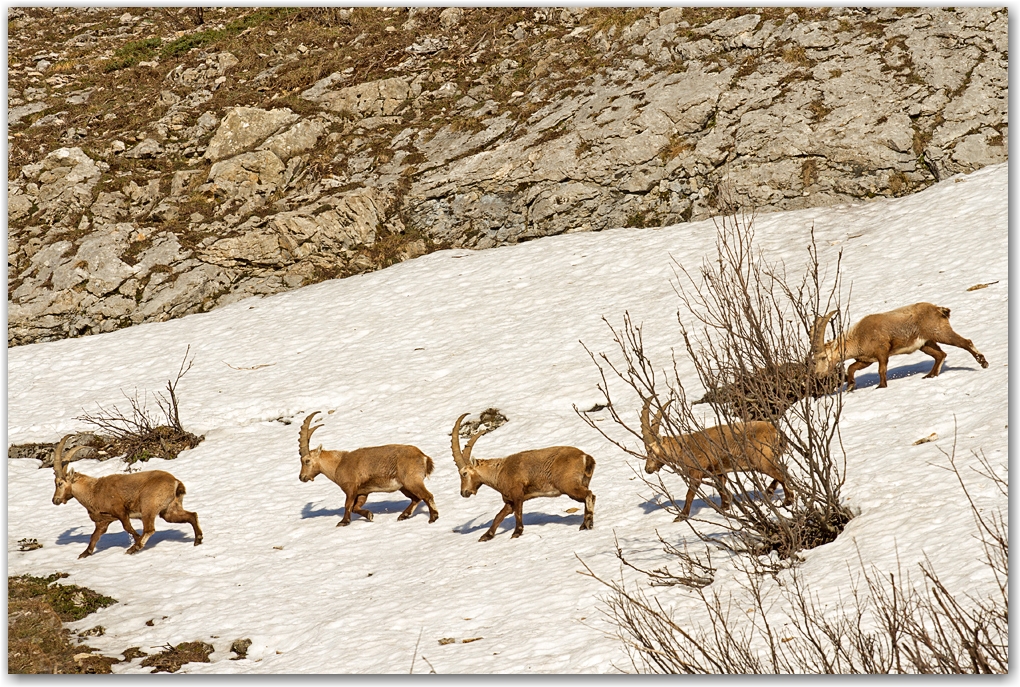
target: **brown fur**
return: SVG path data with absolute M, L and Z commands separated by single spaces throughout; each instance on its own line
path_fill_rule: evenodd
M 685 435 L 666 437 L 659 436 L 661 409 L 656 415 L 653 421 L 649 422 L 650 399 L 644 403 L 641 413 L 641 428 L 647 454 L 645 470 L 648 474 L 656 473 L 664 464 L 673 467 L 689 482 L 683 510 L 678 519 L 688 516 L 697 490 L 705 477 L 714 477 L 718 482 L 723 510 L 731 506 L 731 497 L 725 487 L 727 473 L 754 471 L 764 474 L 773 480 L 766 490 L 766 497 L 771 497 L 777 486 L 782 484 L 785 496 L 784 505 L 793 503 L 793 494 L 786 481 L 786 471 L 779 459 L 786 448 L 786 442 L 776 428 L 770 422 L 758 421 L 721 425 Z
M 812 350 L 818 375 L 830 373 L 841 362 L 852 358 L 854 361 L 847 370 L 848 391 L 855 388 L 855 373 L 878 361 L 879 367 L 879 388 L 887 388 L 887 367 L 889 356 L 907 354 L 920 350 L 934 358 L 933 368 L 924 378 L 937 377 L 947 356 L 938 344 L 947 344 L 967 350 L 984 369 L 988 367 L 987 359 L 974 347 L 972 341 L 957 334 L 949 324 L 950 309 L 922 302 L 885 312 L 866 316 L 837 339 L 823 343 L 824 328 L 836 311 L 832 311 L 817 320 L 813 333 Z
M 186 490 L 183 484 L 168 472 L 157 470 L 128 474 L 117 474 L 96 478 L 72 471 L 65 472 L 63 464 L 63 445 L 71 435 L 67 435 L 58 443 L 54 453 L 55 491 L 52 503 L 60 505 L 73 498 L 86 508 L 96 527 L 85 550 L 78 558 L 83 558 L 92 554 L 100 538 L 112 522 L 119 521 L 135 541 L 126 553 L 133 554 L 141 550 L 155 531 L 154 524 L 157 515 L 171 523 L 189 522 L 193 527 L 196 546 L 201 544 L 203 538 L 196 513 L 184 510 L 182 503 Z M 143 532 L 140 536 L 129 522 L 132 517 L 143 520 Z M 69 451 L 68 459 L 83 446 Z
M 467 413 L 456 419 L 452 434 L 452 451 L 461 479 L 461 495 L 466 498 L 472 496 L 484 484 L 500 493 L 504 501 L 504 506 L 495 517 L 489 530 L 479 538 L 479 542 L 492 539 L 501 521 L 512 512 L 517 522 L 511 538 L 519 537 L 523 532 L 522 510 L 524 501 L 539 497 L 557 497 L 563 494 L 586 505 L 581 530 L 592 529 L 595 496 L 588 487 L 595 467 L 595 458 L 574 447 L 559 446 L 520 452 L 504 458 L 477 460 L 471 458 L 471 450 L 477 439 L 490 430 L 484 430 L 472 435 L 462 454 L 459 442 L 460 425 Z
M 309 428 L 316 411 L 305 418 L 299 437 L 299 447 L 302 463 L 299 479 L 304 482 L 313 480 L 319 474 L 323 474 L 339 486 L 346 495 L 344 516 L 337 526 L 349 525 L 353 512 L 371 521 L 373 514 L 362 507 L 370 493 L 399 491 L 412 500 L 399 517 L 398 521 L 409 518 L 418 504 L 424 500 L 430 512 L 429 523 L 440 517 L 433 496 L 424 485 L 424 480 L 434 469 L 434 462 L 418 448 L 408 445 L 389 445 L 361 448 L 351 451 L 324 451 L 321 446 L 309 451 L 308 444 L 311 435 L 320 425 Z

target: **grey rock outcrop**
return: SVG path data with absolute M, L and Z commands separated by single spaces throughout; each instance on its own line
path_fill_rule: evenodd
M 243 107 L 230 108 L 212 138 L 204 155 L 207 160 L 216 161 L 250 149 L 280 129 L 297 121 L 298 115 L 285 108 L 268 111 L 257 108 Z
M 244 21 L 234 27 L 259 40 L 235 42 L 164 55 L 165 40 L 133 68 L 143 77 L 97 87 L 67 69 L 84 49 L 112 55 L 129 41 L 137 48 L 157 24 L 169 35 L 166 14 L 141 9 L 122 25 L 114 8 L 60 9 L 60 22 L 81 14 L 83 25 L 62 46 L 21 46 L 55 10 L 29 7 L 12 18 L 9 107 L 8 258 L 8 345 L 88 334 L 199 312 L 247 298 L 374 269 L 445 247 L 484 248 L 567 232 L 668 224 L 706 218 L 725 210 L 727 200 L 766 211 L 841 204 L 904 194 L 1008 158 L 1008 11 L 995 7 L 849 8 L 530 8 L 523 10 L 412 8 L 302 8 L 324 27 L 318 43 L 247 8 L 221 8 L 215 12 Z M 197 44 L 211 36 L 198 27 L 174 35 Z M 106 16 L 113 32 L 100 28 L 95 15 Z M 514 19 L 493 31 L 486 22 Z

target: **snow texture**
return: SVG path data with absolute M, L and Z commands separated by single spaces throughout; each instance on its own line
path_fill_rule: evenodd
M 190 526 L 162 522 L 143 553 L 124 556 L 130 538 L 114 523 L 91 558 L 76 561 L 93 528 L 81 505 L 52 506 L 53 475 L 34 460 L 8 460 L 8 575 L 70 572 L 68 581 L 114 596 L 120 602 L 71 625 L 79 630 L 102 624 L 107 631 L 87 643 L 114 656 L 133 645 L 151 653 L 167 643 L 202 640 L 214 644 L 211 664 L 187 663 L 181 673 L 400 673 L 409 671 L 420 636 L 414 672 L 467 673 L 600 673 L 631 668 L 625 649 L 598 608 L 607 588 L 579 573 L 581 559 L 606 578 L 620 577 L 613 537 L 641 564 L 668 563 L 655 536 L 690 537 L 635 475 L 638 464 L 585 425 L 574 412 L 599 402 L 597 370 L 581 345 L 613 355 L 614 345 L 602 317 L 619 326 L 626 310 L 644 327 L 646 352 L 663 368 L 673 346 L 681 354 L 671 260 L 695 269 L 714 250 L 715 228 L 710 221 L 669 227 L 568 234 L 485 251 L 445 250 L 373 273 L 328 282 L 167 322 L 144 324 L 112 333 L 13 348 L 8 351 L 8 443 L 50 441 L 88 426 L 74 419 L 97 404 L 126 406 L 124 394 L 159 391 L 176 373 L 188 345 L 196 363 L 178 386 L 183 425 L 206 439 L 171 462 L 151 460 L 142 469 L 168 469 L 188 486 L 184 506 L 199 513 L 205 544 L 193 548 Z M 853 319 L 923 300 L 952 308 L 952 326 L 986 355 L 991 367 L 982 370 L 967 352 L 951 347 L 941 377 L 922 380 L 932 360 L 920 352 L 891 359 L 888 389 L 877 389 L 876 366 L 857 374 L 859 389 L 847 395 L 841 431 L 847 458 L 846 501 L 858 515 L 835 542 L 808 552 L 800 574 L 826 604 L 845 597 L 860 561 L 879 570 L 913 570 L 926 554 L 952 588 L 979 593 L 991 585 L 968 507 L 939 447 L 955 451 L 965 468 L 977 464 L 972 452 L 982 450 L 994 465 L 1007 464 L 1008 168 L 1004 163 L 952 178 L 911 197 L 758 216 L 755 235 L 769 258 L 802 266 L 812 225 L 827 265 L 844 248 L 843 275 L 852 292 Z M 477 542 L 502 504 L 496 491 L 483 487 L 475 497 L 462 499 L 448 436 L 456 416 L 495 406 L 510 422 L 480 440 L 473 454 L 487 458 L 550 445 L 575 445 L 594 457 L 595 529 L 579 532 L 583 509 L 565 497 L 526 502 L 523 537 L 511 541 L 512 515 L 490 543 Z M 399 442 L 416 445 L 436 461 L 429 485 L 441 514 L 430 526 L 423 503 L 408 521 L 395 520 L 408 501 L 398 493 L 369 496 L 373 523 L 356 516 L 349 528 L 334 527 L 343 514 L 343 492 L 322 475 L 312 483 L 299 483 L 298 428 L 305 414 L 321 409 L 325 423 L 312 440 L 332 450 Z M 691 593 L 667 588 L 656 595 L 695 625 L 704 617 Z M 95 477 L 125 470 L 123 462 L 82 460 L 74 468 Z M 976 478 L 972 490 L 980 508 L 999 508 L 992 486 Z M 230 660 L 233 640 L 251 638 L 247 660 Z M 737 588 L 738 576 L 723 570 L 714 585 L 721 593 Z M 613 395 L 633 420 L 638 403 L 616 387 Z M 20 553 L 17 540 L 37 538 L 44 548 Z M 136 661 L 114 665 L 114 672 L 148 672 Z M 679 373 L 695 381 L 692 364 L 680 355 Z M 938 441 L 913 446 L 934 431 Z

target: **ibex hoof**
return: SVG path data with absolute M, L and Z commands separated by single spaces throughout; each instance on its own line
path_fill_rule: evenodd
M 194 546 L 197 546 L 202 544 L 203 542 L 202 538 L 200 537 L 198 538 L 196 538 L 194 542 Z
M 137 553 L 140 549 L 134 546 L 128 548 L 126 552 L 127 554 L 132 555 Z
M 480 537 L 478 541 L 481 542 L 487 541 L 492 539 L 493 535 L 492 534 L 487 532 Z
M 511 539 L 518 538 L 524 533 L 521 531 L 516 531 L 511 535 Z
M 338 521 L 337 527 L 343 527 L 349 525 L 349 521 L 340 521 L 339 523 Z
M 407 519 L 411 516 L 410 515 L 402 513 L 397 519 L 398 521 L 402 521 Z
M 439 516 L 437 512 L 435 515 L 431 516 L 430 517 L 428 521 L 430 523 L 431 523 L 435 522 L 438 518 Z
M 92 551 L 86 550 L 78 556 L 78 559 L 86 558 L 87 557 L 91 555 L 92 555 Z
M 373 521 L 373 514 L 370 512 L 366 512 L 363 516 L 364 519 L 370 522 Z
M 986 359 L 983 356 L 979 361 L 980 364 L 982 368 L 986 368 L 990 365 L 989 364 Z

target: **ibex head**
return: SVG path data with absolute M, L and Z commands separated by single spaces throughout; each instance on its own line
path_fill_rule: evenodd
M 840 353 L 837 349 L 839 343 L 835 340 L 827 343 L 824 341 L 825 329 L 829 322 L 837 311 L 833 310 L 817 319 L 811 333 L 811 354 L 814 365 L 814 374 L 819 377 L 827 376 L 841 362 Z
M 313 432 L 322 426 L 321 422 L 314 427 L 310 426 L 314 416 L 320 412 L 316 411 L 306 417 L 300 429 L 299 440 L 299 446 L 301 462 L 301 467 L 299 478 L 302 482 L 312 481 L 321 472 L 319 459 L 322 449 L 321 443 L 315 450 L 309 450 L 309 441 Z
M 63 463 L 65 459 L 63 455 L 63 449 L 66 442 L 73 435 L 68 434 L 61 439 L 54 450 L 54 456 L 53 467 L 55 475 L 55 492 L 52 501 L 54 505 L 61 505 L 73 498 L 72 485 L 76 476 L 73 470 L 65 471 Z M 85 447 L 79 446 L 71 449 L 66 457 L 68 462 L 74 454 Z
M 478 474 L 476 463 L 471 457 L 471 451 L 476 441 L 483 435 L 487 433 L 492 429 L 484 429 L 472 435 L 462 453 L 459 440 L 460 424 L 469 413 L 464 413 L 457 419 L 453 428 L 451 445 L 454 459 L 461 479 L 461 495 L 466 498 L 475 494 L 483 483 Z
M 652 399 L 647 399 L 644 404 L 641 413 L 641 424 L 642 436 L 646 450 L 646 461 L 645 470 L 647 474 L 652 474 L 660 470 L 665 463 L 663 456 L 663 449 L 660 442 L 659 435 L 662 413 L 671 401 L 667 401 L 655 414 L 653 419 L 649 423 L 649 410 Z

